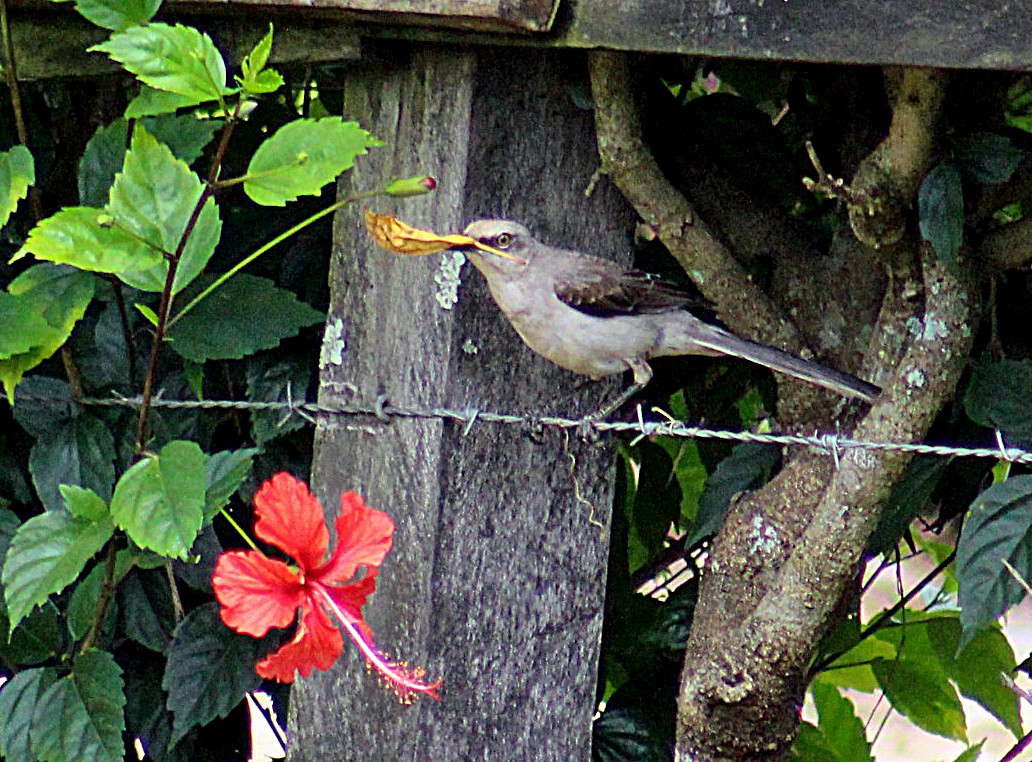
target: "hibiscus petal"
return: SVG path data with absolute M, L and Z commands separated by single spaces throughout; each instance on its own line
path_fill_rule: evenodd
M 371 644 L 373 643 L 373 634 L 371 629 L 365 621 L 361 611 L 370 596 L 375 590 L 375 581 L 378 571 L 377 567 L 371 567 L 363 579 L 351 584 L 340 586 L 333 586 L 319 585 L 318 588 L 331 598 L 342 614 L 360 630 L 364 638 Z
M 353 577 L 359 566 L 379 566 L 392 545 L 395 526 L 387 513 L 368 507 L 361 496 L 351 491 L 343 493 L 341 501 L 341 513 L 336 520 L 337 544 L 330 559 L 322 566 L 312 571 L 310 576 L 324 583 L 347 581 Z
M 285 472 L 280 472 L 262 484 L 255 497 L 256 517 L 255 532 L 259 538 L 274 545 L 295 559 L 303 572 L 316 568 L 323 560 L 329 544 L 329 535 L 321 505 L 304 482 Z
M 260 676 L 286 683 L 293 682 L 296 671 L 306 678 L 310 675 L 313 669 L 328 670 L 336 661 L 343 651 L 343 640 L 340 631 L 334 627 L 328 616 L 319 606 L 306 602 L 299 627 L 294 639 L 258 663 L 257 671 Z
M 219 555 L 212 580 L 215 594 L 221 606 L 221 616 L 226 625 L 239 632 L 256 637 L 264 636 L 270 629 L 286 627 L 294 620 L 298 608 L 304 600 L 303 590 L 297 574 L 281 561 L 269 558 L 256 551 L 232 551 Z

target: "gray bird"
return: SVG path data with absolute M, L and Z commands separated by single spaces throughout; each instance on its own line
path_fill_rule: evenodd
M 690 298 L 678 287 L 646 273 L 625 269 L 611 261 L 545 245 L 534 239 L 523 225 L 505 220 L 479 220 L 468 225 L 463 234 L 512 257 L 505 258 L 472 248 L 458 246 L 485 277 L 494 300 L 529 348 L 564 368 L 595 379 L 632 370 L 635 383 L 604 411 L 611 412 L 652 380 L 649 358 L 682 355 L 721 355 L 742 358 L 773 370 L 841 394 L 871 402 L 881 391 L 879 387 L 842 372 L 736 336 L 716 326 L 705 323 L 684 309 Z

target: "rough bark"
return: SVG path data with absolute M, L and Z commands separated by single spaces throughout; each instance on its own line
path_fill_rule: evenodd
M 443 759 L 572 760 L 589 756 L 609 533 L 588 519 L 607 520 L 612 500 L 612 450 L 555 432 L 479 423 L 469 428 L 436 420 L 366 421 L 326 420 L 318 428 L 313 483 L 329 507 L 342 489 L 358 489 L 371 504 L 389 512 L 398 525 L 394 549 L 382 569 L 368 615 L 381 647 L 445 680 L 444 701 L 402 706 L 366 672 L 353 649 L 333 671 L 302 682 L 293 693 L 290 721 L 292 759 L 407 760 Z M 606 256 L 625 256 L 634 219 L 614 189 L 600 186 L 590 198 L 583 194 L 597 166 L 591 135 L 591 113 L 577 109 L 567 91 L 586 77 L 582 58 L 557 53 L 390 47 L 367 51 L 368 60 L 348 77 L 345 111 L 386 142 L 346 178 L 359 190 L 375 186 L 388 177 L 427 173 L 439 179 L 439 190 L 429 197 L 375 205 L 378 210 L 440 232 L 457 231 L 471 218 L 500 215 L 522 221 L 546 240 Z M 405 258 L 374 248 L 364 231 L 358 208 L 337 217 L 331 279 L 332 294 L 321 386 L 322 401 L 350 400 L 349 384 L 366 403 L 384 394 L 392 405 L 470 407 L 516 413 L 593 408 L 611 386 L 574 391 L 579 380 L 528 351 L 492 303 L 477 273 L 466 272 L 456 306 L 448 304 L 449 275 L 441 257 Z

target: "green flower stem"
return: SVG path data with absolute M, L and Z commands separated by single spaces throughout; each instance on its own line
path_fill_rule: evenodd
M 386 189 L 379 189 L 352 195 L 312 215 L 274 238 L 243 259 L 228 271 L 224 273 L 186 305 L 168 324 L 168 328 L 172 327 L 176 322 L 188 313 L 199 303 L 233 276 L 260 256 L 284 241 L 320 219 L 355 201 L 386 195 Z
M 287 172 L 305 164 L 308 161 L 299 159 L 295 163 L 280 166 L 254 173 L 248 173 L 244 175 L 226 180 L 220 180 L 215 183 L 216 189 L 220 190 L 240 184 L 259 179 L 262 179 Z
M 233 518 L 227 510 L 224 508 L 219 511 L 219 513 L 237 532 L 252 549 L 260 552 L 259 548 L 251 538 Z

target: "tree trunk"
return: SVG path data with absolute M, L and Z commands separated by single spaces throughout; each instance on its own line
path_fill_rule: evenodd
M 392 516 L 399 528 L 367 613 L 379 647 L 444 679 L 443 699 L 403 706 L 365 670 L 358 650 L 350 648 L 335 669 L 298 683 L 290 708 L 291 757 L 296 760 L 581 760 L 589 758 L 613 487 L 613 449 L 555 430 L 478 422 L 469 427 L 435 417 L 360 420 L 336 416 L 322 421 L 317 432 L 313 482 L 329 511 L 336 511 L 339 492 L 352 488 Z M 344 176 L 340 194 L 377 187 L 389 177 L 431 174 L 440 186 L 430 197 L 375 202 L 375 210 L 442 233 L 458 231 L 471 219 L 490 216 L 519 220 L 545 240 L 608 257 L 629 257 L 633 215 L 618 193 L 604 181 L 590 197 L 584 194 L 598 166 L 592 112 L 577 107 L 573 96 L 587 91 L 585 62 L 580 54 L 484 48 L 473 51 L 439 47 L 386 46 L 372 50 L 347 78 L 344 112 L 386 142 Z M 348 207 L 337 216 L 331 276 L 331 304 L 321 377 L 321 401 L 373 403 L 381 394 L 395 407 L 467 409 L 531 414 L 591 411 L 612 388 L 612 383 L 576 389 L 581 380 L 529 352 L 495 306 L 478 274 L 465 270 L 457 304 L 449 301 L 451 253 L 415 259 L 376 249 L 364 231 L 361 207 Z

